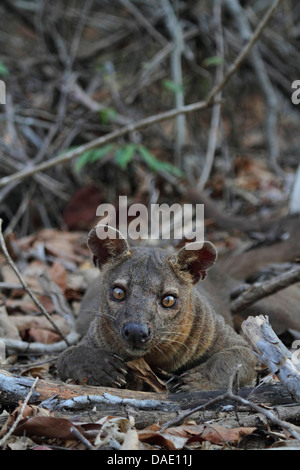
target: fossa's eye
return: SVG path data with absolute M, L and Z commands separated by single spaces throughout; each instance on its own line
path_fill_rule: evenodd
M 161 302 L 163 306 L 163 307 L 167 308 L 171 308 L 175 306 L 177 303 L 177 298 L 174 296 L 170 294 L 168 294 L 163 297 Z
M 111 291 L 111 296 L 112 300 L 118 301 L 120 302 L 124 300 L 126 296 L 126 293 L 124 289 L 116 286 L 117 287 L 112 288 Z

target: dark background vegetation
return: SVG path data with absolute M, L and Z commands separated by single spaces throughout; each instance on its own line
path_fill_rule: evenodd
M 0 78 L 5 81 L 7 89 L 6 105 L 1 105 L 0 170 L 1 177 L 47 160 L 131 122 L 178 106 L 178 98 L 185 104 L 202 100 L 236 57 L 272 1 L 199 1 L 91 0 L 86 1 L 2 0 L 0 7 Z M 118 203 L 118 195 L 127 195 L 130 202 L 182 202 L 182 192 L 178 193 L 178 186 L 196 189 L 210 197 L 229 212 L 246 216 L 256 213 L 263 216 L 288 210 L 292 187 L 299 160 L 299 108 L 291 103 L 291 83 L 300 77 L 300 4 L 295 0 L 284 0 L 259 40 L 255 58 L 249 56 L 224 89 L 220 120 L 214 121 L 211 109 L 187 114 L 182 121 L 171 120 L 121 138 L 109 146 L 90 152 L 65 165 L 60 165 L 26 179 L 2 186 L 0 190 L 0 212 L 7 233 L 14 231 L 21 237 L 44 227 L 88 230 L 94 221 L 96 206 L 102 202 Z M 176 65 L 176 40 L 181 34 L 183 48 Z M 211 168 L 208 163 L 209 137 L 216 137 L 211 150 Z M 185 133 L 183 140 L 179 135 L 184 125 Z M 240 5 L 240 12 L 234 13 L 235 5 Z M 205 164 L 209 171 L 203 181 Z

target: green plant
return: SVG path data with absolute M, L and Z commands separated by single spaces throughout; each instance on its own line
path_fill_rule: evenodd
M 114 108 L 110 107 L 106 107 L 108 108 L 104 108 L 99 111 L 100 116 L 102 124 L 107 124 L 108 122 L 113 121 L 117 118 L 118 113 L 117 112 Z
M 108 144 L 100 148 L 92 149 L 82 154 L 77 160 L 75 166 L 76 171 L 79 172 L 85 165 L 94 163 L 109 153 L 113 152 L 115 161 L 124 171 L 130 163 L 137 154 L 144 163 L 149 167 L 151 171 L 158 172 L 163 171 L 171 173 L 178 177 L 183 177 L 184 175 L 180 169 L 168 162 L 160 160 L 146 147 L 140 144 L 131 144 L 125 144 L 119 147 L 115 144 Z
M 0 75 L 4 77 L 9 75 L 9 71 L 2 61 L 0 59 Z
M 224 61 L 225 60 L 221 57 L 217 56 L 210 56 L 212 57 L 207 57 L 202 63 L 203 66 L 206 67 L 211 67 L 219 65 L 223 63 Z
M 114 146 L 114 144 L 108 144 L 104 146 L 99 148 L 89 150 L 83 153 L 77 160 L 75 164 L 75 170 L 78 172 L 87 164 L 95 162 L 103 157 L 113 150 Z
M 166 79 L 162 82 L 164 87 L 168 90 L 174 93 L 174 94 L 183 92 L 183 86 L 180 84 L 179 84 L 172 80 Z

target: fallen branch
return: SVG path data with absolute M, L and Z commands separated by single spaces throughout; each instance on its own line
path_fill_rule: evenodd
M 300 268 L 296 268 L 284 273 L 279 275 L 274 278 L 261 283 L 256 283 L 252 284 L 249 288 L 241 293 L 231 304 L 230 310 L 234 314 L 244 310 L 252 304 L 263 298 L 271 295 L 300 281 Z
M 241 328 L 244 335 L 258 355 L 260 359 L 270 370 L 274 374 L 276 374 L 279 379 L 287 388 L 296 402 L 300 402 L 300 375 L 299 362 L 296 361 L 291 352 L 287 349 L 274 332 L 267 318 L 261 315 L 256 317 L 250 317 L 243 322 Z
M 239 68 L 262 33 L 276 9 L 283 0 L 275 0 L 262 19 L 259 23 L 251 38 L 228 69 L 222 80 L 209 93 L 206 100 L 186 105 L 180 108 L 164 112 L 145 118 L 134 123 L 129 124 L 117 130 L 95 139 L 88 143 L 80 146 L 73 150 L 64 153 L 58 156 L 43 162 L 37 165 L 28 167 L 11 175 L 0 179 L 0 188 L 17 181 L 22 180 L 37 173 L 48 169 L 60 164 L 65 164 L 87 151 L 104 145 L 132 132 L 146 128 L 150 126 L 176 117 L 182 115 L 197 111 L 203 110 L 217 103 L 216 97 Z
M 48 344 L 37 342 L 33 342 L 31 343 L 23 341 L 7 338 L 0 338 L 0 341 L 5 344 L 8 356 L 13 354 L 22 355 L 47 355 L 58 354 L 66 349 L 67 345 L 65 344 L 71 345 L 76 344 L 79 339 L 79 334 L 72 330 L 62 341 L 58 341 L 52 344 Z
M 157 407 L 164 409 L 169 412 L 177 412 L 186 410 L 199 405 L 204 405 L 217 398 L 224 393 L 224 390 L 205 391 L 173 393 L 164 393 L 133 391 L 133 390 L 106 387 L 78 385 L 66 383 L 44 380 L 40 380 L 31 398 L 30 403 L 36 404 L 55 399 L 55 406 L 61 407 L 67 403 L 74 403 L 71 407 L 78 408 L 81 402 L 83 408 L 86 408 L 88 404 L 93 405 L 97 400 L 104 405 L 109 404 L 115 407 L 123 403 L 130 404 L 127 400 L 131 400 L 131 404 L 142 404 L 149 409 L 149 402 L 156 403 Z M 287 405 L 295 403 L 286 388 L 280 384 L 273 385 L 265 385 L 254 388 L 252 387 L 245 387 L 240 389 L 240 396 L 246 398 L 251 394 L 251 400 L 255 403 L 263 403 L 267 406 Z M 0 374 L 0 403 L 4 405 L 10 405 L 24 400 L 33 382 L 33 379 L 21 376 L 15 376 L 1 369 Z M 223 405 L 231 403 L 225 400 Z M 210 409 L 214 409 L 213 403 Z M 87 397 L 91 400 L 90 403 Z

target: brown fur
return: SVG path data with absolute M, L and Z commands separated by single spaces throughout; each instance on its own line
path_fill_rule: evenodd
M 226 386 L 235 366 L 241 364 L 239 375 L 240 384 L 243 385 L 252 380 L 254 370 L 255 358 L 245 341 L 226 323 L 221 315 L 217 314 L 203 293 L 198 281 L 205 278 L 207 272 L 216 261 L 216 251 L 212 244 L 206 241 L 200 250 L 198 244 L 191 244 L 174 254 L 165 250 L 139 247 L 129 248 L 124 238 L 100 240 L 94 228 L 89 237 L 89 245 L 94 257 L 94 262 L 101 270 L 101 275 L 90 288 L 83 299 L 78 328 L 84 336 L 79 345 L 71 347 L 60 356 L 58 363 L 58 372 L 63 380 L 71 378 L 78 382 L 108 386 L 126 386 L 126 361 L 141 357 L 155 370 L 161 369 L 176 375 L 177 379 L 173 381 L 179 390 L 204 389 L 214 389 Z M 126 299 L 116 302 L 111 295 L 111 290 L 114 285 L 123 287 L 126 292 Z M 161 301 L 165 294 L 173 294 L 177 299 L 177 303 L 171 308 L 164 308 Z M 126 328 L 132 335 L 132 344 L 124 332 Z M 145 330 L 146 340 L 140 338 L 140 329 Z

